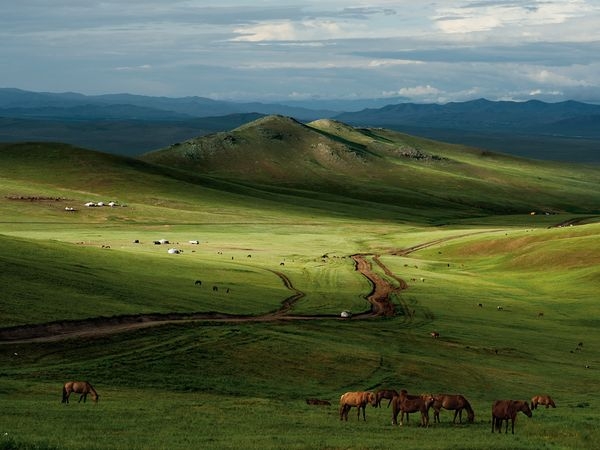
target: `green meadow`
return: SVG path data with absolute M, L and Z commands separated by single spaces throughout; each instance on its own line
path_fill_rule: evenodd
M 299 138 L 293 128 L 262 145 L 246 126 L 230 136 L 250 142 L 265 153 L 245 154 L 246 161 L 269 161 L 252 176 L 234 156 L 207 171 L 189 169 L 178 159 L 155 161 L 156 155 L 136 160 L 55 144 L 3 144 L 0 148 L 0 334 L 0 374 L 0 449 L 385 449 L 402 447 L 432 449 L 593 449 L 600 439 L 600 377 L 600 169 L 529 161 L 382 131 L 358 131 L 319 122 Z M 385 399 L 381 408 L 367 407 L 365 423 L 351 409 L 348 422 L 340 422 L 337 401 L 345 391 L 406 388 L 410 393 L 462 393 L 475 409 L 475 423 L 452 424 L 452 411 L 441 410 L 441 423 L 422 428 L 415 413 L 404 426 L 394 426 Z M 112 319 L 135 314 L 227 313 L 243 319 L 176 320 L 152 326 L 95 331 L 93 321 L 87 334 L 29 340 L 11 339 L 8 332 L 42 324 Z M 534 410 L 532 419 L 519 414 L 513 434 L 491 434 L 491 403 L 497 399 L 528 399 L 537 394 L 551 394 L 558 408 Z M 356 271 L 351 255 L 364 254 L 375 272 L 396 288 L 390 299 L 397 309 L 394 317 L 355 317 L 369 310 L 370 281 Z M 285 160 L 278 160 L 276 141 L 289 134 L 305 148 L 322 149 L 324 136 L 331 150 L 342 144 L 364 159 L 339 153 L 332 166 L 312 154 L 290 162 L 290 179 L 277 178 Z M 89 380 L 99 392 L 99 401 L 60 403 L 63 382 L 78 379 Z M 398 157 L 391 145 L 437 156 L 424 159 Z M 117 201 L 116 207 L 86 208 L 86 201 Z M 301 291 L 289 310 L 273 317 L 285 300 Z M 328 399 L 332 406 L 308 406 L 306 398 Z M 344 309 L 355 313 L 349 320 L 339 317 Z

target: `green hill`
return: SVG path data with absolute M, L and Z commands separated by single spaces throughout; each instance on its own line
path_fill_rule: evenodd
M 191 140 L 141 156 L 143 160 L 196 173 L 263 186 L 293 195 L 304 195 L 293 190 L 310 191 L 363 201 L 405 211 L 409 209 L 417 216 L 423 216 L 423 210 L 434 211 L 447 217 L 458 217 L 467 215 L 525 213 L 529 211 L 598 213 L 598 203 L 594 188 L 598 179 L 598 169 L 527 160 L 470 148 L 432 141 L 382 129 L 360 129 L 330 120 L 319 120 L 305 125 L 282 116 L 268 116 L 226 133 L 219 133 Z

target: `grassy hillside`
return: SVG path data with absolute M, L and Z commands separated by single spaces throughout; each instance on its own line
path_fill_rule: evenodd
M 385 130 L 353 129 L 337 122 L 321 121 L 304 126 L 282 118 L 270 118 L 197 144 L 185 143 L 138 161 L 58 144 L 25 144 L 0 146 L 0 272 L 3 288 L 0 298 L 0 394 L 4 408 L 0 431 L 0 448 L 116 449 L 183 448 L 354 448 L 387 449 L 401 445 L 413 448 L 593 448 L 600 437 L 597 426 L 600 397 L 594 389 L 600 365 L 597 294 L 600 284 L 599 172 L 589 168 L 538 163 L 419 139 Z M 367 407 L 367 423 L 357 421 L 354 408 L 347 423 L 339 420 L 337 402 L 343 391 L 386 388 L 415 392 L 460 392 L 473 403 L 475 424 L 451 424 L 452 412 L 441 410 L 442 423 L 420 428 L 415 414 L 404 427 L 391 426 L 391 409 Z M 490 407 L 499 398 L 527 399 L 542 392 L 552 395 L 558 408 L 534 411 L 532 419 L 519 415 L 514 436 L 490 434 Z M 390 298 L 397 313 L 392 317 L 360 317 L 369 307 L 370 282 L 356 270 L 351 255 L 361 253 L 375 272 L 395 289 Z M 100 319 L 147 314 L 233 314 L 234 319 L 175 320 L 162 325 L 98 332 Z M 53 334 L 30 342 L 12 339 L 9 332 L 42 324 L 60 326 L 83 322 L 86 334 L 64 338 Z M 71 379 L 88 379 L 100 393 L 99 404 L 60 404 L 62 382 Z M 117 207 L 85 208 L 85 201 L 118 201 Z M 330 401 L 332 406 L 314 407 L 304 401 L 311 396 Z M 226 149 L 227 135 L 253 145 Z M 340 319 L 341 310 L 352 310 L 353 319 Z M 243 168 L 248 161 L 259 161 L 250 171 Z M 171 246 L 184 251 L 176 255 L 166 253 Z M 169 245 L 154 245 L 158 239 L 169 239 Z M 282 305 L 296 295 L 289 311 Z
M 306 196 L 306 190 L 379 204 L 381 209 L 398 208 L 408 215 L 427 216 L 429 220 L 436 218 L 432 210 L 447 216 L 524 213 L 532 211 L 598 213 L 598 204 L 594 189 L 598 182 L 598 169 L 530 161 L 470 148 L 431 141 L 381 129 L 356 129 L 331 120 L 322 120 L 303 125 L 291 119 L 278 116 L 268 116 L 227 133 L 220 133 L 187 141 L 143 156 L 143 160 L 179 169 L 261 185 L 297 196 Z

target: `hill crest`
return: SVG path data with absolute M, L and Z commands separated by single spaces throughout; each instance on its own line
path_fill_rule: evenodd
M 593 191 L 598 187 L 593 175 L 576 188 L 581 199 L 576 206 L 560 194 L 561 178 L 566 171 L 572 170 L 558 164 L 527 160 L 497 153 L 424 139 L 383 128 L 356 128 L 337 120 L 323 119 L 304 124 L 285 116 L 266 116 L 230 131 L 196 138 L 141 156 L 144 161 L 244 183 L 255 184 L 279 190 L 285 188 L 360 200 L 383 205 L 400 204 L 410 208 L 436 208 L 469 212 L 522 213 L 533 210 L 558 211 L 581 207 L 588 212 L 594 209 Z
M 355 143 L 333 138 L 317 129 L 286 116 L 272 115 L 258 119 L 227 132 L 221 132 L 199 137 L 171 145 L 167 148 L 142 155 L 141 159 L 150 162 L 208 174 L 218 174 L 265 182 L 276 180 L 285 185 L 287 180 L 294 184 L 299 180 L 330 175 L 334 176 L 338 173 L 348 173 L 359 170 L 369 156 Z

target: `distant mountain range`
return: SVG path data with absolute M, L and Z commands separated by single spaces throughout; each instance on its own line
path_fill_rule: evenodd
M 0 116 L 21 118 L 91 120 L 103 119 L 138 120 L 181 120 L 205 117 L 224 116 L 234 114 L 259 113 L 267 115 L 276 114 L 294 117 L 300 120 L 311 120 L 336 114 L 340 111 L 315 110 L 299 107 L 276 104 L 250 103 L 237 103 L 225 101 L 219 101 L 201 97 L 185 97 L 179 98 L 157 97 L 127 94 L 86 95 L 75 93 L 55 93 L 33 92 L 10 88 L 0 88 Z
M 547 103 L 535 100 L 525 102 L 493 101 L 480 99 L 461 103 L 433 104 L 419 104 L 409 103 L 390 105 L 377 109 L 368 109 L 358 112 L 341 113 L 335 119 L 350 123 L 366 125 L 393 126 L 431 127 L 449 129 L 504 131 L 526 131 L 552 135 L 563 134 L 572 136 L 581 135 L 588 137 L 600 137 L 600 105 L 596 105 L 572 101 L 556 103 Z M 576 133 L 571 131 L 577 129 Z
M 566 161 L 600 163 L 600 105 L 572 101 L 549 103 L 534 100 L 525 102 L 493 101 L 482 99 L 457 103 L 435 104 L 398 103 L 383 105 L 383 99 L 362 102 L 322 101 L 282 104 L 226 102 L 199 97 L 170 98 L 123 94 L 112 94 L 91 96 L 75 93 L 53 93 L 33 92 L 10 88 L 0 88 L 0 141 L 59 141 L 113 153 L 135 155 L 166 146 L 184 140 L 220 131 L 226 131 L 265 115 L 283 115 L 305 122 L 326 118 L 333 119 L 355 126 L 382 127 L 445 141 L 464 144 L 532 158 Z M 355 110 L 361 105 L 370 104 L 374 107 Z M 329 109 L 347 107 L 347 110 Z M 398 102 L 403 99 L 388 99 Z

